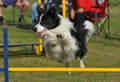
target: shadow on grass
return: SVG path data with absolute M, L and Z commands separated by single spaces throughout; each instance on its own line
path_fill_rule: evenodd
M 116 40 L 120 41 L 120 38 L 114 37 L 109 37 L 108 39 L 112 40 Z
M 23 51 L 25 50 L 19 50 L 15 51 L 8 51 L 9 58 L 16 58 L 20 57 L 18 58 L 23 57 L 40 57 L 40 53 L 38 56 L 35 52 L 29 50 Z M 0 58 L 3 58 L 4 56 L 4 52 L 0 52 Z
M 100 41 L 97 41 L 97 43 L 101 43 L 106 45 L 110 45 L 116 47 L 120 47 L 120 45 L 116 44 L 109 43 Z
M 30 30 L 29 29 L 35 28 L 31 25 L 33 24 L 20 24 L 20 23 L 16 25 L 18 28 Z
M 89 42 L 95 43 L 99 43 L 112 46 L 116 47 L 120 47 L 120 44 L 110 43 L 111 42 L 99 41 L 91 41 Z M 120 42 L 120 38 L 116 37 L 111 37 L 113 36 L 109 37 L 105 37 L 104 39 L 110 40 L 114 40 Z
M 11 21 L 7 21 L 6 24 L 10 26 L 16 26 L 18 28 L 28 30 L 34 30 L 34 26 L 32 24 L 24 23 L 15 22 Z M 1 23 L 0 25 L 2 25 Z

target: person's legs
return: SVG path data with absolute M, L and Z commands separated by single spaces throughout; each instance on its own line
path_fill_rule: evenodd
M 21 0 L 23 4 L 21 16 L 19 17 L 18 21 L 22 23 L 25 22 L 24 16 L 29 7 L 29 3 L 28 0 Z
M 34 4 L 33 2 L 32 9 L 32 19 L 33 25 L 34 27 L 37 23 L 38 22 L 36 18 L 38 17 L 38 14 L 37 9 L 38 3 L 36 1 Z
M 25 14 L 29 7 L 29 3 L 28 0 L 23 0 L 22 4 L 23 2 L 22 14 L 22 15 L 26 15 Z
M 3 16 L 2 11 L 2 6 L 4 5 L 2 1 L 3 0 L 0 0 L 0 16 Z
M 5 24 L 5 21 L 3 17 L 2 8 L 4 5 L 2 1 L 3 0 L 0 0 L 0 22 L 3 24 Z

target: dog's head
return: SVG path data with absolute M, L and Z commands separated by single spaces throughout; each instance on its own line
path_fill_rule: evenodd
M 39 22 L 35 27 L 37 31 L 40 36 L 44 36 L 47 30 L 50 30 L 56 28 L 60 23 L 60 17 L 59 17 L 56 9 L 55 6 L 52 6 L 48 11 L 40 16 Z

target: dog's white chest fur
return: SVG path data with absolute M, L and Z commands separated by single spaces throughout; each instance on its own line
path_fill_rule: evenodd
M 62 62 L 66 62 L 69 58 L 69 57 L 73 56 L 71 57 L 74 57 L 74 54 L 77 49 L 78 49 L 76 45 L 75 47 L 76 42 L 74 38 L 72 36 L 71 38 L 70 32 L 67 32 L 67 30 L 61 33 L 62 32 L 58 32 L 59 31 L 61 31 L 57 29 L 57 32 L 55 29 L 51 31 L 48 31 L 44 37 L 43 36 L 43 40 L 44 44 L 43 42 L 46 51 L 47 51 L 50 56 L 51 57 L 58 61 Z

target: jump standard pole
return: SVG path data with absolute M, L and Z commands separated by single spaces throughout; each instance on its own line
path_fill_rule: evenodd
M 4 38 L 3 36 L 4 44 L 4 82 L 9 82 L 9 78 L 8 67 L 8 31 L 6 27 L 4 28 L 3 29 L 3 34 Z

